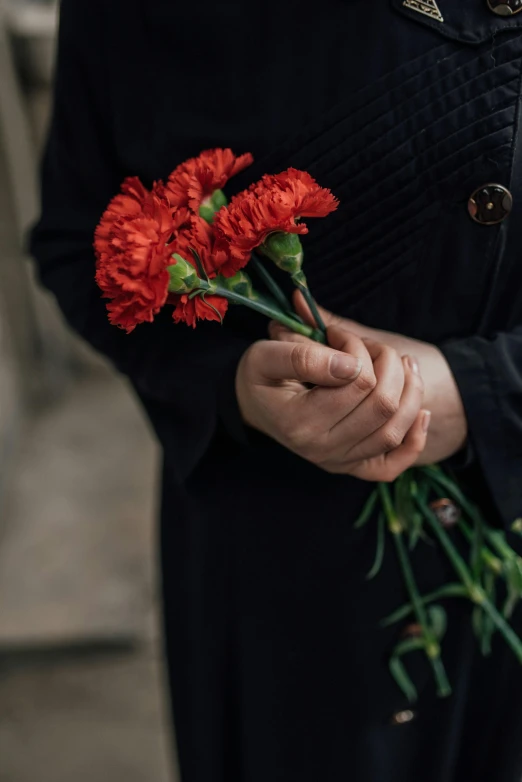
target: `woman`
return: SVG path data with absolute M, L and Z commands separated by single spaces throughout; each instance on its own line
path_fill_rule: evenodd
M 182 782 L 335 782 L 348 779 L 360 782 L 519 782 L 522 775 L 522 671 L 502 641 L 486 661 L 477 652 L 465 601 L 449 604 L 450 626 L 443 652 L 454 691 L 449 699 L 437 700 L 425 660 L 412 658 L 411 672 L 420 695 L 413 712 L 388 672 L 387 660 L 398 631 L 379 628 L 379 620 L 405 600 L 400 572 L 391 552 L 378 579 L 365 581 L 375 547 L 375 525 L 356 531 L 352 525 L 375 480 L 391 478 L 412 464 L 453 459 L 466 486 L 496 523 L 509 525 L 522 511 L 522 304 L 519 245 L 522 240 L 522 139 L 519 122 L 522 40 L 518 0 L 332 0 L 310 8 L 291 0 L 182 4 L 164 0 L 63 0 L 54 118 L 43 170 L 43 212 L 31 244 L 45 284 L 54 292 L 70 323 L 130 377 L 155 427 L 165 453 L 161 547 L 166 641 Z M 128 336 L 110 326 L 94 280 L 93 232 L 100 215 L 126 175 L 139 175 L 146 184 L 166 176 L 182 160 L 216 145 L 254 153 L 256 163 L 232 183 L 236 191 L 263 173 L 292 166 L 308 170 L 340 198 L 337 214 L 317 223 L 306 241 L 307 276 L 318 301 L 331 313 L 330 347 L 303 344 L 276 328 L 269 343 L 263 319 L 238 310 L 228 314 L 224 326 L 201 324 L 194 330 L 172 324 L 169 313 Z M 413 560 L 423 592 L 450 578 L 445 561 L 433 546 L 417 548 Z

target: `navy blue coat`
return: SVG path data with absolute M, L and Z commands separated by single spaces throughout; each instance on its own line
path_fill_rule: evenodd
M 164 448 L 162 543 L 165 631 L 182 782 L 519 782 L 522 775 L 522 671 L 499 641 L 490 660 L 481 659 L 471 634 L 468 605 L 454 601 L 443 651 L 455 692 L 451 699 L 438 702 L 424 659 L 413 660 L 412 672 L 421 697 L 413 720 L 397 727 L 392 715 L 408 707 L 386 668 L 397 630 L 379 628 L 378 621 L 406 599 L 397 565 L 390 551 L 378 580 L 365 581 L 375 547 L 375 526 L 355 532 L 352 523 L 371 487 L 352 478 L 327 474 L 262 436 L 243 430 L 233 392 L 235 366 L 249 343 L 266 335 L 266 323 L 258 316 L 237 310 L 227 315 L 224 325 L 173 326 L 168 312 L 128 336 L 110 326 L 94 280 L 93 231 L 102 212 L 126 175 L 139 175 L 146 184 L 166 176 L 182 160 L 214 145 L 253 152 L 257 163 L 231 184 L 237 189 L 261 174 L 293 165 L 308 170 L 341 199 L 341 209 L 327 220 L 317 221 L 305 243 L 308 278 L 317 299 L 327 308 L 365 323 L 439 344 L 459 384 L 469 422 L 470 444 L 460 474 L 464 484 L 497 523 L 508 524 L 522 514 L 522 135 L 520 127 L 522 15 L 496 16 L 484 0 L 437 0 L 443 22 L 397 0 L 326 0 L 312 6 L 292 0 L 262 0 L 184 3 L 167 0 L 63 0 L 54 116 L 43 168 L 43 210 L 31 242 L 43 282 L 54 292 L 69 322 L 132 380 Z M 488 182 L 510 189 L 514 205 L 509 217 L 493 227 L 475 223 L 468 214 L 469 195 Z M 445 562 L 433 546 L 421 544 L 413 559 L 423 591 L 451 578 Z

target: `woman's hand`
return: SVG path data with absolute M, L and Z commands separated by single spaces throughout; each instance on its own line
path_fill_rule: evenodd
M 424 407 L 431 411 L 431 422 L 426 447 L 419 456 L 417 464 L 428 464 L 438 462 L 450 457 L 462 449 L 467 439 L 467 422 L 461 398 L 456 383 L 446 359 L 436 346 L 394 333 L 370 328 L 353 321 L 336 316 L 329 312 L 320 308 L 321 313 L 329 332 L 332 328 L 356 335 L 364 341 L 368 340 L 377 341 L 394 349 L 401 355 L 411 355 L 417 360 L 424 383 Z M 313 323 L 306 304 L 300 294 L 296 294 L 294 302 L 298 312 L 308 323 Z M 270 327 L 270 333 L 273 339 L 295 339 L 292 334 L 272 323 Z
M 332 326 L 329 331 L 330 348 L 307 340 L 294 342 L 290 333 L 287 339 L 280 331 L 278 341 L 259 341 L 247 350 L 238 367 L 236 389 L 240 410 L 246 423 L 273 438 L 295 453 L 331 473 L 349 474 L 370 481 L 391 481 L 417 461 L 425 446 L 430 414 L 422 409 L 423 385 L 417 365 L 407 357 L 401 357 L 394 348 L 374 340 L 363 340 L 341 327 Z

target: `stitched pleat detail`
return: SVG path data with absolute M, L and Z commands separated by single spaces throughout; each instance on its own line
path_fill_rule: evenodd
M 323 291 L 332 305 L 338 297 L 345 305 L 418 259 L 430 225 L 446 202 L 466 202 L 474 174 L 479 178 L 486 161 L 488 170 L 498 162 L 499 177 L 509 172 L 522 52 L 522 38 L 513 38 L 497 46 L 493 57 L 489 47 L 442 46 L 405 65 L 350 97 L 313 127 L 308 127 L 280 152 L 285 163 L 310 170 L 322 184 L 331 187 L 342 203 L 337 215 L 314 226 L 306 242 L 310 276 L 319 298 Z M 333 292 L 331 282 L 334 275 L 337 283 Z M 474 187 L 484 184 L 477 178 Z

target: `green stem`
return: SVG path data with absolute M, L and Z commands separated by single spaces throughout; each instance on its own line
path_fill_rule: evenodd
M 497 575 L 502 573 L 502 561 L 497 557 L 485 545 L 481 549 L 481 555 L 484 562 L 491 571 Z M 459 528 L 468 542 L 472 543 L 474 536 L 472 531 L 464 520 L 460 519 L 458 523 Z
M 469 594 L 466 588 L 460 584 L 448 584 L 420 598 L 424 606 L 432 602 L 449 597 L 454 597 L 469 598 Z M 395 611 L 387 617 L 381 621 L 381 626 L 386 627 L 396 623 L 407 617 L 412 613 L 414 609 L 412 604 L 408 603 Z
M 445 490 L 472 519 L 476 520 L 480 515 L 475 507 L 467 499 L 463 493 L 456 484 L 445 475 L 439 467 L 435 466 L 426 466 L 419 469 L 424 473 L 428 475 L 432 482 L 434 482 L 445 489 Z M 480 520 L 483 524 L 481 517 Z
M 379 483 L 377 487 L 384 509 L 388 522 L 389 529 L 393 533 L 402 532 L 403 528 L 394 508 L 390 492 L 387 485 L 384 483 Z
M 488 527 L 479 517 L 480 515 L 470 504 L 466 502 L 457 487 L 452 487 L 455 501 L 474 519 L 475 523 L 479 522 L 483 531 L 486 536 L 488 535 Z M 485 545 L 481 547 L 481 557 L 488 568 L 493 572 L 499 576 L 502 572 L 502 561 Z M 434 473 L 424 470 L 429 484 L 439 497 L 443 497 L 446 493 L 450 493 L 450 486 L 451 482 L 445 476 L 441 476 L 445 481 L 436 480 L 432 477 Z M 473 532 L 465 520 L 461 518 L 458 523 L 459 529 L 470 544 L 473 544 L 475 537 Z M 510 549 L 512 555 L 515 553 Z M 461 502 L 464 499 L 464 504 Z
M 508 644 L 511 648 L 518 660 L 522 663 L 522 642 L 497 609 L 488 598 L 482 587 L 474 581 L 464 561 L 428 504 L 420 498 L 417 498 L 417 502 L 424 514 L 433 532 L 441 544 L 458 576 L 468 591 L 470 599 L 476 604 L 481 606 L 485 613 L 489 616 Z
M 515 550 L 511 548 L 511 547 L 500 530 L 495 530 L 487 528 L 485 530 L 485 534 L 492 547 L 496 550 L 500 557 L 507 559 L 521 559 Z
M 421 626 L 425 644 L 425 652 L 432 667 L 437 686 L 437 690 L 440 697 L 445 697 L 451 695 L 451 688 L 440 655 L 440 646 L 430 627 L 425 607 L 417 587 L 406 546 L 404 543 L 402 529 L 397 528 L 394 522 L 396 517 L 389 489 L 386 484 L 380 483 L 379 490 L 394 540 L 398 557 L 407 589 L 417 622 Z
M 308 284 L 297 283 L 297 288 L 302 294 L 309 308 L 319 330 L 324 334 L 326 334 L 326 326 L 321 316 L 314 298 L 311 293 L 307 285 Z
M 281 308 L 283 312 L 292 313 L 292 316 L 298 319 L 298 316 L 294 315 L 291 304 L 278 284 L 270 274 L 260 259 L 252 253 L 250 264 L 254 269 L 259 277 L 265 285 Z
M 251 299 L 224 288 L 217 284 L 211 291 L 213 295 L 221 296 L 231 302 L 245 306 L 283 324 L 288 328 L 293 331 L 323 344 L 325 344 L 325 337 L 318 330 L 297 321 L 293 318 L 277 309 L 274 302 L 258 294 L 255 299 Z

